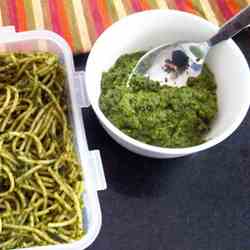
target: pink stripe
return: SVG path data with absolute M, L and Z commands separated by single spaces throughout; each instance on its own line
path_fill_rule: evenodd
M 226 0 L 219 0 L 217 1 L 219 6 L 221 10 L 223 15 L 224 15 L 225 19 L 230 19 L 233 15 L 233 14 L 228 7 L 225 1 Z
M 48 1 L 50 12 L 52 27 L 53 31 L 61 35 L 63 35 L 60 28 L 60 23 L 58 14 L 55 4 L 56 3 L 52 0 L 48 0 Z
M 175 0 L 176 6 L 178 10 L 186 11 L 185 10 L 185 6 L 183 2 L 183 0 Z
M 16 14 L 17 12 L 15 0 L 8 0 L 7 5 L 8 3 L 8 12 L 10 19 L 11 24 L 15 26 L 17 31 L 19 31 L 18 21 L 17 18 Z
M 142 9 L 138 0 L 132 0 L 131 3 L 134 10 L 134 11 L 139 12 L 137 11 L 142 11 Z
M 104 30 L 104 27 L 102 22 L 102 18 L 100 14 L 98 9 L 98 5 L 96 0 L 90 0 L 88 1 L 90 9 L 90 10 L 92 14 L 93 18 L 96 31 L 98 37 Z

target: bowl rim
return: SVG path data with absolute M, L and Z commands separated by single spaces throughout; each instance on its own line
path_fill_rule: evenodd
M 86 88 L 86 92 L 88 100 L 92 107 L 97 117 L 104 127 L 111 131 L 111 133 L 121 140 L 145 152 L 146 151 L 152 153 L 166 155 L 185 155 L 198 152 L 212 147 L 218 144 L 228 138 L 240 125 L 246 116 L 249 109 L 250 103 L 250 94 L 248 102 L 244 102 L 244 106 L 238 114 L 233 123 L 225 130 L 219 135 L 212 138 L 201 144 L 189 147 L 181 148 L 175 148 L 161 147 L 148 144 L 135 139 L 127 135 L 114 125 L 103 113 L 99 106 L 98 102 L 93 101 L 89 94 L 89 89 L 88 84 L 90 76 L 89 75 L 89 68 L 92 62 L 92 54 L 96 49 L 103 38 L 105 36 L 113 29 L 118 26 L 122 23 L 127 22 L 133 18 L 137 16 L 145 16 L 157 13 L 166 15 L 170 14 L 173 15 L 188 16 L 201 21 L 202 20 L 208 26 L 216 31 L 219 27 L 214 24 L 201 17 L 197 16 L 193 14 L 181 11 L 168 9 L 163 10 L 161 9 L 155 9 L 153 10 L 148 10 L 140 12 L 134 13 L 116 22 L 106 29 L 99 37 L 94 44 L 91 50 L 87 60 L 85 72 Z M 229 41 L 233 46 L 234 50 L 241 54 L 245 64 L 246 64 L 248 69 L 248 64 L 245 57 L 240 49 L 234 41 L 231 38 Z M 250 78 L 250 70 L 248 70 L 249 80 Z M 250 82 L 249 84 L 249 94 L 250 92 Z

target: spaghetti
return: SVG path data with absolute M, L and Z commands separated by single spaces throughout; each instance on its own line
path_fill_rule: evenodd
M 65 74 L 57 56 L 46 52 L 35 52 L 33 53 L 0 53 L 0 60 L 0 248 L 3 250 L 69 242 L 80 239 L 84 234 L 81 209 L 82 180 L 81 170 L 72 141 L 72 133 L 67 116 L 67 105 L 65 99 Z

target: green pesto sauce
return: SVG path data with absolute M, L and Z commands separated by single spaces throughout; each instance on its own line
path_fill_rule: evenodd
M 127 54 L 120 57 L 109 71 L 103 73 L 102 78 L 101 85 L 100 108 L 108 119 L 117 127 L 126 134 L 142 142 L 152 145 L 175 148 L 176 147 L 186 147 L 200 144 L 204 141 L 204 137 L 209 130 L 211 123 L 215 116 L 218 109 L 217 105 L 216 86 L 214 76 L 205 65 L 201 75 L 197 78 L 189 80 L 187 86 L 179 88 L 164 86 L 160 86 L 158 82 L 149 79 L 138 75 L 133 77 L 130 83 L 130 87 L 126 87 L 126 82 L 131 71 L 144 52 L 138 52 L 131 54 Z

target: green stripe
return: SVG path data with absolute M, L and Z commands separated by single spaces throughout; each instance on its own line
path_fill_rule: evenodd
M 114 5 L 114 1 L 112 0 L 107 0 L 107 4 L 108 10 L 111 15 L 112 19 L 112 21 L 114 21 L 118 20 L 118 16 L 116 12 L 115 6 Z
M 148 0 L 148 2 L 152 9 L 153 8 L 158 8 L 159 7 L 156 2 L 155 0 Z
M 27 28 L 29 30 L 30 30 L 37 28 L 35 26 L 35 22 L 33 9 L 32 0 L 24 0 L 24 7 L 26 16 Z
M 193 3 L 194 9 L 196 9 L 204 18 L 205 16 L 205 14 L 202 7 L 200 3 L 200 0 L 192 0 L 192 5 Z
M 83 47 L 82 47 L 79 33 L 77 25 L 77 22 L 75 16 L 73 4 L 71 0 L 63 0 L 63 1 L 65 5 L 65 10 L 67 14 L 69 23 L 70 31 L 70 32 L 72 35 L 73 39 L 73 43 L 74 51 L 77 52 L 81 52 L 83 51 Z

